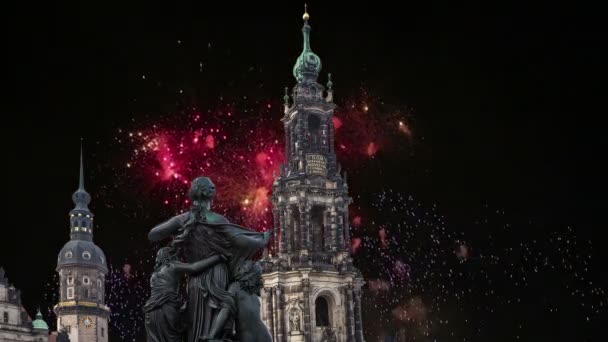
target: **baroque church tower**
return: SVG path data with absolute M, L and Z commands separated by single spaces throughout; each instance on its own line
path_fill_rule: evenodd
M 284 123 L 286 160 L 273 184 L 274 245 L 272 254 L 264 258 L 264 290 L 262 294 L 262 316 L 276 342 L 344 341 L 348 342 L 363 341 L 361 310 L 361 289 L 363 282 L 360 272 L 353 266 L 350 254 L 350 240 L 348 206 L 352 201 L 348 194 L 346 174 L 342 175 L 334 149 L 333 96 L 331 74 L 328 75 L 327 89 L 317 82 L 321 67 L 321 59 L 311 50 L 309 16 L 306 10 L 303 17 L 303 49 L 293 69 L 293 74 L 297 81 L 290 98 L 286 87 L 283 122 Z
M 60 288 L 60 301 L 55 307 L 55 312 L 57 316 L 57 329 L 66 328 L 71 342 L 108 342 L 108 319 L 110 312 L 109 308 L 105 305 L 105 278 L 108 272 L 104 253 L 93 241 L 93 214 L 88 207 L 91 197 L 84 188 L 84 174 L 81 148 L 79 187 L 72 196 L 75 207 L 69 212 L 70 222 L 70 239 L 60 251 L 56 270 L 59 274 Z

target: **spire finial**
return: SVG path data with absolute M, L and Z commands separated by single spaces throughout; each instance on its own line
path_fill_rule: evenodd
M 283 98 L 284 99 L 284 103 L 287 104 L 288 104 L 289 100 L 288 87 L 285 87 L 285 94 Z
M 332 89 L 333 84 L 331 78 L 331 73 L 328 73 L 328 80 L 327 85 L 328 91 L 331 91 Z
M 304 21 L 308 21 L 309 19 L 309 15 L 307 11 L 307 5 L 305 2 L 304 7 L 305 7 L 305 11 L 303 15 L 303 19 Z
M 79 190 L 84 190 L 84 180 L 83 161 L 83 139 L 81 136 L 80 153 L 80 166 L 79 185 Z

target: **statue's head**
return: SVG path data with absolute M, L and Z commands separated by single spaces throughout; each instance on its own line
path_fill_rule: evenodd
M 212 200 L 216 194 L 216 188 L 214 184 L 209 177 L 198 177 L 192 181 L 190 192 L 190 197 L 193 202 L 204 202 Z
M 235 278 L 240 283 L 241 289 L 251 294 L 255 294 L 260 295 L 260 291 L 263 286 L 262 269 L 259 263 L 251 260 L 246 260 L 237 267 Z
M 175 252 L 175 249 L 171 247 L 163 247 L 158 250 L 156 258 L 156 262 L 155 269 L 159 268 L 163 265 L 168 264 L 173 261 L 177 261 L 177 256 Z

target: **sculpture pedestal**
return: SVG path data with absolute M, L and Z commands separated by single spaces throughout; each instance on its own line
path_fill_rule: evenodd
M 304 342 L 304 336 L 303 332 L 299 331 L 294 331 L 289 333 L 289 342 Z

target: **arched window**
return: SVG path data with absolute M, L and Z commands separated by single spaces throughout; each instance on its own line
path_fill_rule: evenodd
M 84 285 L 89 285 L 90 283 L 90 278 L 87 276 L 83 276 L 83 280 L 82 281 Z
M 84 289 L 84 298 L 88 298 L 89 296 L 89 291 L 88 289 Z
M 320 118 L 316 115 L 311 114 L 308 118 L 308 134 L 309 144 L 312 146 L 310 147 L 314 147 L 318 146 L 319 138 L 319 134 L 321 123 L 321 122 Z
M 320 296 L 315 300 L 315 307 L 316 327 L 323 327 L 330 326 L 329 317 L 329 310 L 327 301 L 324 297 Z

